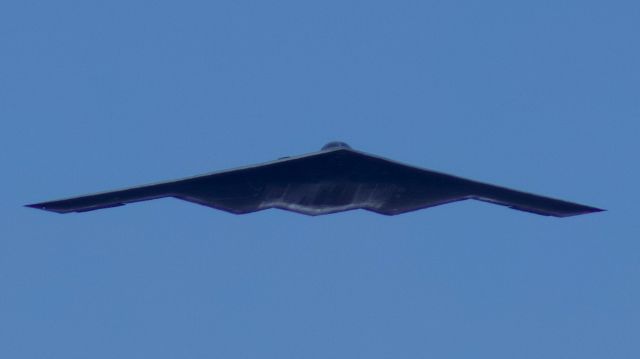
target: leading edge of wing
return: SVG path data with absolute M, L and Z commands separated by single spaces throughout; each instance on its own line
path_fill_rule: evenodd
M 100 192 L 86 195 L 70 197 L 62 199 L 25 205 L 27 207 L 50 211 L 58 213 L 83 212 L 106 208 L 122 206 L 128 203 L 150 200 L 173 196 L 177 194 L 173 189 L 180 184 L 201 178 L 213 176 L 260 167 L 273 165 L 279 163 L 293 161 L 326 153 L 345 150 L 341 148 L 314 152 L 296 156 L 284 157 L 276 160 L 206 173 L 174 180 L 159 182 L 122 189 Z

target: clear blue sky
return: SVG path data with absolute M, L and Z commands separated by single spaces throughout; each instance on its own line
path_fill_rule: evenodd
M 8 1 L 0 3 L 0 132 L 3 197 L 0 208 L 0 357 L 5 358 L 622 358 L 640 358 L 640 222 L 638 218 L 640 131 L 640 4 L 636 1 L 180 1 Z M 316 218 L 272 210 L 239 217 L 170 198 L 82 214 L 59 215 L 21 207 L 28 203 L 198 174 L 316 150 L 336 138 L 362 150 L 428 168 L 608 209 L 604 213 L 561 219 L 533 215 L 483 203 L 467 201 L 390 218 L 361 210 Z

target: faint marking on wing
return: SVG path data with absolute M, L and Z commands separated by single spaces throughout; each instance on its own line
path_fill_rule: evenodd
M 125 189 L 98 193 L 94 194 L 51 201 L 32 204 L 26 206 L 59 213 L 80 212 L 85 212 L 100 209 L 121 206 L 130 203 L 161 198 L 171 196 L 170 188 L 173 181 L 165 184 L 158 184 L 136 187 Z

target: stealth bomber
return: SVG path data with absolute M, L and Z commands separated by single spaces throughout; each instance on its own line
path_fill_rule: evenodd
M 357 209 L 362 209 L 385 215 L 394 215 L 463 200 L 472 199 L 506 206 L 514 209 L 547 216 L 565 217 L 602 211 L 602 209 L 514 190 L 408 165 L 353 149 L 344 142 L 330 142 L 319 151 L 298 156 L 284 158 L 270 162 L 227 170 L 171 181 L 28 205 L 26 206 L 59 213 L 84 212 L 166 197 L 172 197 L 236 214 L 244 214 L 271 208 L 276 208 L 313 216 Z

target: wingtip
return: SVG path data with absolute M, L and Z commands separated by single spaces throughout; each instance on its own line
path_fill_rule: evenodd
M 572 216 L 588 214 L 602 212 L 604 212 L 608 210 L 604 209 L 593 207 L 586 207 L 577 212 L 567 215 L 568 216 Z
M 48 211 L 51 212 L 62 213 L 64 213 L 57 210 L 53 209 L 49 207 L 44 203 L 37 203 L 33 204 L 28 204 L 23 206 L 25 207 L 37 209 Z
M 45 207 L 43 205 L 38 203 L 39 204 L 27 204 L 23 206 L 25 207 L 39 209 L 45 209 Z

